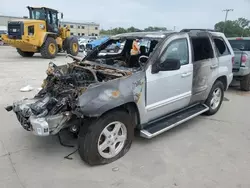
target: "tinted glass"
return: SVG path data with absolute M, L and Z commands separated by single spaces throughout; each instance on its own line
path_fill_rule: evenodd
M 180 39 L 172 42 L 168 45 L 166 51 L 165 49 L 160 59 L 160 63 L 162 63 L 168 59 L 175 59 L 180 60 L 181 65 L 184 65 L 189 63 L 188 56 L 188 44 L 186 39 Z
M 233 49 L 235 50 L 250 51 L 250 40 L 229 40 L 230 43 Z

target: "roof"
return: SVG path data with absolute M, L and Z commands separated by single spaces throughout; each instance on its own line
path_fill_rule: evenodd
M 250 37 L 229 37 L 226 39 L 231 40 L 250 40 Z
M 47 9 L 52 10 L 58 12 L 58 10 L 52 8 L 46 7 L 35 7 L 27 6 L 27 8 L 36 9 Z
M 164 38 L 169 35 L 175 32 L 171 31 L 159 31 L 157 32 L 137 32 L 125 33 L 116 35 L 111 37 L 112 39 L 121 38 L 151 38 L 160 39 Z
M 215 30 L 211 29 L 202 29 L 196 28 L 194 29 L 183 29 L 179 32 L 185 32 L 198 31 L 204 31 L 213 32 L 217 32 Z

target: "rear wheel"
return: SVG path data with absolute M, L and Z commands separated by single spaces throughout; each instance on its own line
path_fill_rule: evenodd
M 23 57 L 33 57 L 34 53 L 35 52 L 25 52 L 17 48 L 17 52 Z
M 47 58 L 45 59 L 50 59 L 55 58 L 58 52 L 58 47 L 55 39 L 51 37 L 48 37 L 45 42 L 41 48 L 41 53 L 42 57 Z
M 109 113 L 101 117 L 97 120 L 93 122 L 87 127 L 82 127 L 79 136 L 79 153 L 82 159 L 89 164 L 92 165 L 108 164 L 116 160 L 125 155 L 131 146 L 134 135 L 134 127 L 130 116 L 127 112 L 121 111 L 114 111 L 111 113 Z
M 244 76 L 242 80 L 240 82 L 240 89 L 243 91 L 250 91 L 250 74 L 249 74 L 245 76 Z
M 220 81 L 216 81 L 212 88 L 208 97 L 205 103 L 209 108 L 210 109 L 206 112 L 204 113 L 207 115 L 212 115 L 216 113 L 219 109 L 222 103 L 224 96 L 224 86 L 222 82 Z
M 67 53 L 72 55 L 75 56 L 77 55 L 79 51 L 79 47 L 78 40 L 74 37 L 73 37 L 69 39 L 66 51 L 67 51 Z

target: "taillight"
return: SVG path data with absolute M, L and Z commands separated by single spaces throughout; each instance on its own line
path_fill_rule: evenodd
M 246 54 L 243 54 L 241 57 L 241 66 L 246 66 L 247 58 L 248 58 Z
M 232 65 L 234 65 L 234 61 L 235 57 L 233 55 L 232 60 Z

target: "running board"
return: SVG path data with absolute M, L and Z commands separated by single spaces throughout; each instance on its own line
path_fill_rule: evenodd
M 158 121 L 151 123 L 147 126 L 144 129 L 140 130 L 140 136 L 145 138 L 150 139 L 158 135 L 175 127 L 199 115 L 209 110 L 209 106 L 208 108 L 205 104 L 200 104 L 193 106 L 175 113 L 171 115 L 161 119 Z

